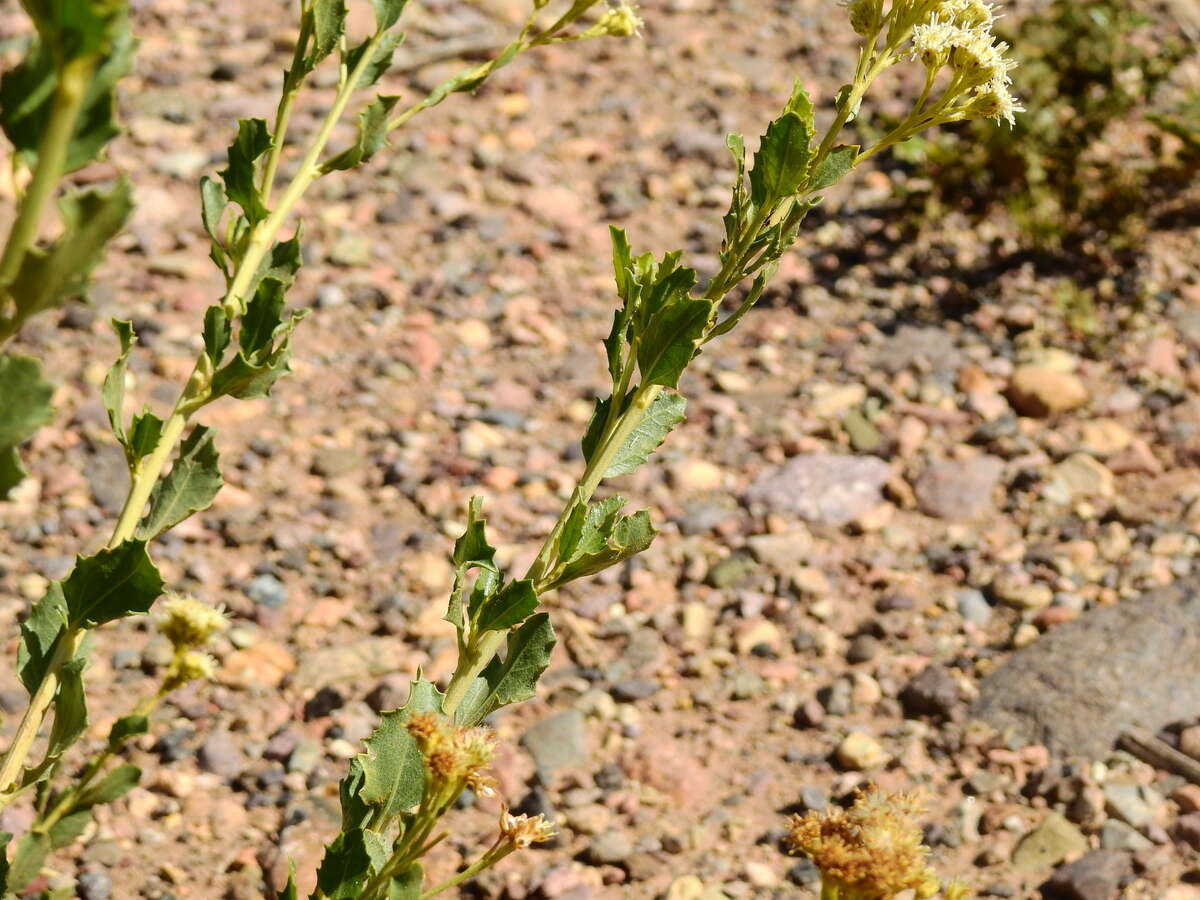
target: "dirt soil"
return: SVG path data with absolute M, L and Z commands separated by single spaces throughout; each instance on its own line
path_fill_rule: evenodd
M 1095 329 L 1082 334 L 1060 302 L 1071 264 L 1019 255 L 1016 234 L 1000 215 L 976 226 L 954 213 L 917 234 L 889 200 L 918 171 L 886 158 L 833 191 L 757 312 L 706 352 L 682 382 L 689 418 L 648 466 L 612 486 L 652 511 L 663 533 L 642 558 L 548 599 L 561 639 L 538 699 L 500 714 L 498 774 L 510 803 L 559 821 L 559 843 L 508 860 L 463 895 L 518 898 L 813 897 L 814 870 L 780 848 L 788 813 L 844 801 L 865 783 L 925 793 L 933 864 L 993 897 L 1035 897 L 1056 866 L 1092 848 L 1093 887 L 1060 875 L 1062 897 L 1199 898 L 1200 790 L 1119 751 L 1091 761 L 1013 745 L 969 722 L 980 679 L 1048 628 L 1190 574 L 1200 542 L 1200 226 L 1184 214 L 1153 234 L 1138 271 L 1102 282 Z M 295 336 L 294 372 L 266 399 L 211 407 L 227 484 L 213 508 L 175 529 L 154 552 L 170 587 L 227 607 L 235 623 L 216 648 L 219 683 L 179 691 L 128 757 L 145 770 L 142 784 L 53 860 L 53 871 L 87 898 L 259 898 L 295 864 L 305 885 L 338 824 L 337 782 L 381 711 L 402 703 L 411 674 L 446 675 L 456 652 L 442 615 L 451 576 L 448 553 L 472 494 L 483 494 L 492 537 L 514 570 L 529 563 L 581 469 L 578 438 L 606 378 L 600 345 L 613 310 L 607 224 L 626 226 L 637 251 L 684 248 L 700 270 L 712 273 L 732 175 L 725 133 L 758 134 L 802 76 L 824 111 L 853 66 L 852 34 L 835 2 L 646 1 L 641 38 L 548 48 L 419 119 L 364 171 L 326 179 L 303 202 L 306 262 L 292 300 L 313 312 Z M 111 163 L 134 177 L 139 207 L 97 276 L 91 304 L 36 320 L 17 345 L 47 358 L 59 415 L 27 452 L 35 475 L 0 514 L 0 617 L 14 655 L 18 624 L 47 583 L 106 541 L 127 477 L 99 399 L 99 384 L 118 349 L 107 319 L 131 318 L 141 341 L 131 363 L 133 400 L 166 409 L 196 358 L 202 313 L 222 289 L 199 224 L 197 178 L 218 170 L 238 116 L 271 116 L 292 34 L 289 3 L 136 2 L 137 70 L 121 91 L 127 134 L 112 146 Z M 409 36 L 386 88 L 413 98 L 513 31 L 526 0 L 425 0 L 409 8 Z M 144 617 L 101 630 L 92 655 L 90 747 L 153 685 L 170 653 Z M 481 799 L 454 813 L 454 834 L 432 853 L 432 876 L 445 876 L 492 839 L 498 807 Z M 14 674 L 2 674 L 0 700 L 10 732 L 25 699 Z M 1181 749 L 1200 748 L 1200 732 L 1181 722 L 1164 736 Z M 313 132 L 323 96 L 298 111 L 297 135 Z M 20 831 L 30 813 L 15 807 L 0 825 Z M 0 15 L 0 33 L 21 23 L 11 4 Z M 862 490 L 838 491 L 850 464 Z

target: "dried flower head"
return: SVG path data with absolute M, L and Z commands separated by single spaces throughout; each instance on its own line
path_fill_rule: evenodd
M 497 782 L 485 771 L 495 755 L 495 736 L 486 729 L 454 726 L 447 720 L 433 713 L 419 713 L 412 716 L 407 725 L 407 730 L 415 738 L 435 783 L 455 796 L 465 787 L 469 787 L 479 796 L 493 796 L 496 792 Z
M 939 879 L 927 863 L 929 849 L 922 844 L 923 836 L 916 819 L 922 811 L 915 797 L 909 794 L 883 794 L 873 790 L 859 793 L 850 809 L 837 808 L 793 818 L 787 842 L 792 850 L 810 856 L 821 872 L 824 883 L 837 887 L 840 900 L 887 900 L 902 891 L 913 890 L 918 898 L 934 897 L 939 888 Z
M 228 627 L 228 621 L 222 608 L 209 606 L 187 595 L 177 594 L 164 601 L 163 608 L 165 615 L 158 621 L 159 628 L 177 650 L 194 648 L 206 644 L 212 636 Z
M 216 660 L 208 654 L 193 650 L 177 651 L 168 667 L 164 680 L 164 687 L 166 691 L 174 690 L 194 680 L 209 680 L 215 676 L 217 668 Z
M 557 833 L 555 826 L 540 814 L 532 817 L 522 814 L 513 816 L 506 807 L 501 813 L 499 823 L 502 841 L 506 842 L 516 849 L 526 848 L 535 843 L 546 842 L 553 839 Z
M 857 34 L 865 37 L 875 33 L 879 29 L 883 15 L 883 0 L 849 0 L 847 7 L 848 15 L 852 27 Z

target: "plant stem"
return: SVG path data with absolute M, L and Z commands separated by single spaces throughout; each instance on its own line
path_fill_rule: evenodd
M 301 22 L 301 29 L 294 48 L 292 66 L 286 73 L 281 100 L 277 110 L 271 145 L 263 171 L 259 193 L 264 205 L 269 207 L 277 171 L 296 99 L 308 72 L 304 59 L 311 31 L 312 14 L 304 11 Z
M 427 900 L 448 889 L 456 886 L 472 878 L 502 859 L 511 853 L 512 849 L 500 854 L 495 853 L 499 844 L 499 840 L 489 851 L 461 872 L 425 892 L 421 893 L 420 900 Z
M 62 634 L 56 644 L 41 682 L 31 698 L 0 766 L 0 809 L 5 808 L 17 795 L 12 789 L 19 778 L 37 733 L 57 691 L 58 683 L 58 673 L 67 662 L 74 658 L 83 635 L 83 629 L 67 629 Z
M 71 60 L 60 70 L 48 121 L 38 146 L 37 160 L 32 179 L 23 197 L 0 259 L 0 289 L 5 292 L 17 276 L 26 255 L 36 240 L 43 213 L 62 177 L 72 136 L 89 87 L 99 61 L 99 55 L 92 54 Z M 24 318 L 18 307 L 11 321 L 0 321 L 0 345 L 20 328 Z

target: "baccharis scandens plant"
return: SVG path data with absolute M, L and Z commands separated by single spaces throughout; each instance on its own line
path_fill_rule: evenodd
M 791 851 L 809 856 L 822 874 L 820 900 L 889 900 L 908 891 L 919 900 L 940 896 L 947 900 L 966 900 L 972 893 L 959 882 L 943 883 L 928 863 L 930 851 L 925 845 L 918 817 L 924 812 L 916 795 L 900 793 L 889 794 L 870 789 L 858 792 L 851 808 L 832 807 L 828 810 L 792 817 L 786 843 Z
M 1010 119 L 1016 107 L 1007 91 L 1009 62 L 991 36 L 992 8 L 963 0 L 854 0 L 848 15 L 861 40 L 854 77 L 838 94 L 826 124 L 818 129 L 816 108 L 800 83 L 750 155 L 740 134 L 728 138 L 737 168 L 717 273 L 703 286 L 680 252 L 635 254 L 623 230 L 611 230 L 618 307 L 605 347 L 612 392 L 598 400 L 582 441 L 585 468 L 530 568 L 520 575 L 502 571 L 477 498 L 472 500 L 452 555 L 454 575 L 445 617 L 458 634 L 455 670 L 413 680 L 405 707 L 387 712 L 340 784 L 342 821 L 317 870 L 311 900 L 420 900 L 461 882 L 553 833 L 550 822 L 511 814 L 499 799 L 497 836 L 474 860 L 445 882 L 426 888 L 422 858 L 454 827 L 445 820 L 464 789 L 485 797 L 497 789 L 487 770 L 495 744 L 483 721 L 500 708 L 532 697 L 556 641 L 549 615 L 538 608 L 547 592 L 625 561 L 650 545 L 656 533 L 647 510 L 626 514 L 622 496 L 595 497 L 603 482 L 641 467 L 686 415 L 679 378 L 706 344 L 734 328 L 756 303 L 824 191 L 873 154 L 936 124 L 980 117 Z M 95 776 L 90 763 L 74 786 L 55 790 L 54 777 L 88 724 L 84 677 L 90 631 L 113 620 L 149 611 L 166 588 L 148 549 L 161 534 L 211 503 L 222 484 L 213 430 L 196 419 L 213 402 L 266 395 L 288 368 L 291 336 L 303 315 L 286 311 L 285 301 L 301 263 L 299 228 L 283 233 L 299 200 L 318 179 L 359 165 L 386 148 L 390 134 L 454 93 L 475 90 L 497 70 L 540 45 L 638 34 L 640 21 L 632 5 L 591 0 L 533 0 L 520 33 L 489 61 L 470 67 L 412 103 L 382 92 L 356 100 L 382 78 L 401 39 L 397 26 L 408 0 L 374 0 L 374 30 L 353 40 L 346 33 L 346 0 L 300 0 L 298 36 L 273 123 L 255 118 L 241 121 L 219 178 L 202 178 L 200 216 L 226 287 L 198 324 L 200 352 L 173 408 L 163 417 L 148 408 L 129 417 L 125 411 L 125 372 L 136 341 L 130 323 L 114 322 L 121 348 L 101 396 L 130 469 L 131 486 L 106 550 L 78 559 L 72 573 L 54 583 L 23 624 L 18 668 L 31 700 L 0 763 L 0 809 L 32 790 L 55 824 L 41 824 L 19 840 L 3 889 L 12 891 L 38 873 L 47 855 L 79 834 L 61 827 L 69 818 L 80 828 L 92 806 L 118 798 L 138 780 L 132 766 L 90 805 L 80 799 L 79 786 Z M 902 124 L 870 147 L 839 142 L 879 75 L 901 63 L 924 67 L 924 87 Z M 185 599 L 167 601 L 161 627 L 176 649 L 161 690 L 210 675 L 213 664 L 199 646 L 221 625 L 222 616 Z M 336 85 L 319 128 L 300 148 L 289 178 L 277 185 L 296 99 L 321 65 L 336 66 Z M 347 148 L 330 149 L 334 128 L 357 105 L 358 136 Z M 121 0 L 81 0 L 81 4 L 47 4 L 47 15 L 71 19 L 76 6 L 116 9 Z M 35 740 L 52 711 L 48 741 Z M 117 753 L 130 725 L 104 751 Z M 291 880 L 281 896 L 299 896 Z

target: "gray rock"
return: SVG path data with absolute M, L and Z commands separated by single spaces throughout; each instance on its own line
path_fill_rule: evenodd
M 602 833 L 595 838 L 585 852 L 587 860 L 595 865 L 615 865 L 623 862 L 635 852 L 634 842 L 629 834 L 619 830 L 611 829 Z
M 1114 605 L 1091 610 L 1072 622 L 1059 625 L 1013 655 L 1005 665 L 983 680 L 973 713 L 996 728 L 1030 743 L 1043 743 L 1056 750 L 1099 757 L 1111 750 L 1123 728 L 1140 727 L 1155 733 L 1170 722 L 1195 719 L 1200 712 L 1200 583 L 1189 580 Z
M 946 718 L 952 714 L 960 699 L 960 686 L 944 667 L 931 664 L 911 680 L 901 692 L 900 699 L 908 716 L 930 716 Z
M 1118 895 L 1121 881 L 1130 870 L 1131 862 L 1129 854 L 1119 851 L 1102 849 L 1089 852 L 1076 861 L 1058 869 L 1044 887 L 1043 896 L 1050 900 L 1112 900 Z
M 245 589 L 245 593 L 249 599 L 258 604 L 271 608 L 279 608 L 286 603 L 288 594 L 286 586 L 275 576 L 269 573 L 265 573 L 255 577 Z
M 200 747 L 197 754 L 198 763 L 204 770 L 227 778 L 233 778 L 243 771 L 246 761 L 242 752 L 228 731 L 219 730 L 213 732 Z
M 660 687 L 657 682 L 640 678 L 627 678 L 613 683 L 610 693 L 616 701 L 626 703 L 633 702 L 651 697 L 659 691 Z
M 82 873 L 76 878 L 76 890 L 80 900 L 109 900 L 112 894 L 112 881 L 109 875 L 102 871 L 91 871 Z
M 992 614 L 992 608 L 981 591 L 969 587 L 955 592 L 955 598 L 960 615 L 967 621 L 977 626 L 985 626 L 990 621 Z
M 807 521 L 838 526 L 846 524 L 874 509 L 882 500 L 881 490 L 891 477 L 891 470 L 887 463 L 875 457 L 822 453 L 814 453 L 796 457 L 782 466 L 771 468 L 759 475 L 747 492 L 748 499 L 762 503 L 775 513 L 796 516 Z
M 1151 848 L 1153 843 L 1132 827 L 1121 821 L 1114 819 L 1108 819 L 1101 828 L 1100 835 L 1101 848 L 1109 850 L 1122 850 L 1135 852 Z
M 1112 815 L 1136 829 L 1144 828 L 1152 824 L 1156 817 L 1156 812 L 1164 803 L 1163 797 L 1151 788 L 1134 784 L 1109 783 L 1103 789 L 1107 809 Z
M 532 756 L 539 769 L 548 774 L 558 769 L 585 765 L 590 758 L 584 713 L 576 709 L 568 709 L 536 724 L 527 730 L 521 739 L 522 743 Z
M 993 495 L 1005 465 L 998 457 L 981 456 L 961 461 L 946 461 L 935 463 L 927 468 L 917 480 L 914 489 L 921 510 L 931 516 L 948 519 L 975 519 L 993 510 Z
M 1085 852 L 1088 848 L 1087 839 L 1078 828 L 1056 812 L 1049 812 L 1041 824 L 1021 838 L 1013 851 L 1012 865 L 1015 870 L 1025 872 L 1045 869 L 1058 864 L 1069 857 Z
M 893 375 L 921 360 L 935 370 L 953 369 L 957 367 L 961 355 L 951 335 L 939 328 L 920 328 L 907 325 L 900 327 L 895 334 L 887 339 L 876 355 L 875 364 Z

